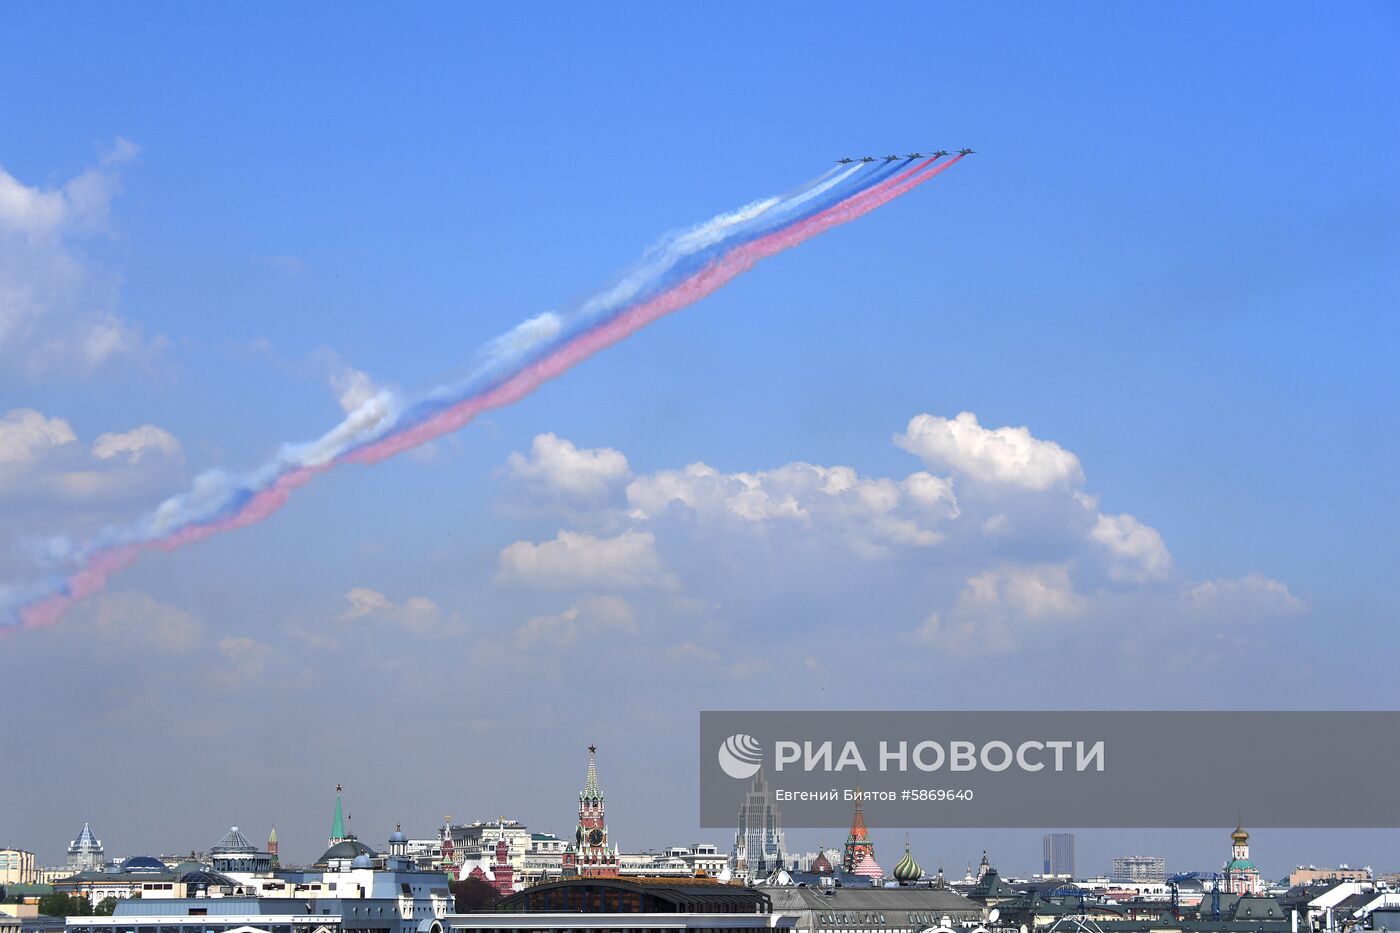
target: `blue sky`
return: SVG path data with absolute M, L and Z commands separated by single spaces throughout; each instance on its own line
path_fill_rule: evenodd
M 255 16 L 227 8 L 6 6 L 0 13 L 0 170 L 28 192 L 53 192 L 88 172 L 98 191 L 78 221 L 36 238 L 7 229 L 0 281 L 32 289 L 25 330 L 0 333 L 0 418 L 30 410 L 63 442 L 0 456 L 1 580 L 34 574 L 29 541 L 131 517 L 212 467 L 240 468 L 336 422 L 347 377 L 421 390 L 468 368 L 479 345 L 525 318 L 588 296 L 661 234 L 811 178 L 838 156 L 972 145 L 979 153 L 914 194 L 764 264 L 727 288 L 425 452 L 325 477 L 269 523 L 143 563 L 52 631 L 0 641 L 0 674 L 34 696 L 30 721 L 0 727 L 45 758 L 79 744 L 98 756 L 176 754 L 231 810 L 175 820 L 135 782 L 58 774 L 43 787 L 0 776 L 0 798 L 35 800 L 0 828 L 50 857 L 86 817 L 135 848 L 204 846 L 230 823 L 278 822 L 314 856 L 327 787 L 375 764 L 390 729 L 415 765 L 401 787 L 360 778 L 361 815 L 388 826 L 506 810 L 566 832 L 574 751 L 596 738 L 617 808 L 645 832 L 617 834 L 624 846 L 674 842 L 696 831 L 647 774 L 692 782 L 694 711 L 715 706 L 1390 707 L 1395 593 L 1397 330 L 1397 12 L 1380 3 L 895 7 L 833 5 L 379 9 L 308 4 Z M 897 482 L 918 469 L 952 482 L 961 512 L 939 519 L 939 545 L 870 547 L 869 528 L 788 476 L 764 475 L 764 489 L 802 499 L 809 525 L 733 526 L 732 508 L 672 505 L 636 519 L 639 491 L 698 461 L 725 481 L 804 462 Z M 918 414 L 947 420 L 961 412 L 1073 454 L 1083 472 L 1041 489 L 993 483 L 956 449 L 892 444 Z M 1394 834 L 1276 834 L 1278 862 L 1380 859 Z M 1168 569 L 1105 559 L 1087 529 L 1098 516 L 1132 516 L 1170 556 Z M 506 552 L 540 554 L 561 532 L 589 535 L 588 560 L 611 553 L 632 575 L 558 566 L 543 579 L 513 570 Z M 1164 834 L 1156 847 L 1191 867 L 1220 855 L 1214 835 Z M 990 836 L 929 835 L 921 861 L 975 859 Z M 144 426 L 173 440 L 102 458 L 95 439 Z M 601 470 L 597 488 L 561 492 L 548 453 Z M 80 349 L 94 319 L 118 328 L 99 359 Z M 265 723 L 288 715 L 311 740 L 267 737 Z M 1129 835 L 1085 838 L 1104 864 Z M 52 697 L 55 668 L 94 686 Z M 232 772 L 196 762 L 229 747 L 242 751 Z M 415 714 L 348 713 L 371 699 Z M 596 715 L 557 697 L 603 697 Z M 1049 593 L 1053 607 L 1015 602 L 1025 592 Z M 1039 836 L 1004 839 L 1032 854 Z

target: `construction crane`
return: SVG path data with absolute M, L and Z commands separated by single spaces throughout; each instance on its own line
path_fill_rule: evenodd
M 1180 919 L 1180 909 L 1179 882 L 1186 880 L 1210 880 L 1212 884 L 1210 893 L 1211 901 L 1211 919 L 1220 920 L 1220 883 L 1224 877 L 1220 872 L 1190 872 L 1174 875 L 1168 881 L 1172 894 L 1172 910 L 1174 918 Z

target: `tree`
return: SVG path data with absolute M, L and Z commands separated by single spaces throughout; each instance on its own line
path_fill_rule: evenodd
M 495 887 L 480 878 L 470 876 L 466 879 L 451 882 L 450 889 L 455 901 L 455 908 L 458 913 L 491 909 L 501 900 L 501 895 Z
M 93 909 L 93 914 L 99 916 L 112 916 L 117 905 L 117 898 L 109 896 L 100 901 Z
M 56 892 L 41 896 L 38 905 L 38 909 L 41 914 L 58 917 L 77 916 L 87 916 L 92 915 L 93 909 L 90 901 L 87 897 Z

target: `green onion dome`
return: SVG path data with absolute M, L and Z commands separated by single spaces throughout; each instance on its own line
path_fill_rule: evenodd
M 910 884 L 918 881 L 922 876 L 922 870 L 911 854 L 907 837 L 904 854 L 893 870 L 894 879 L 901 884 Z

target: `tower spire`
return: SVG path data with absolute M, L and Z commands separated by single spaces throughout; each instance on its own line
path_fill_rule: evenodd
M 616 876 L 618 872 L 616 848 L 610 849 L 604 813 L 604 798 L 598 783 L 596 764 L 597 747 L 590 744 L 588 767 L 585 786 L 579 793 L 579 818 L 573 841 L 565 851 L 561 867 L 565 876 Z
M 585 787 L 583 793 L 587 797 L 602 797 L 598 782 L 596 764 L 596 753 L 597 749 L 595 745 L 588 746 L 589 758 Z
M 847 872 L 854 872 L 861 861 L 868 856 L 874 866 L 874 857 L 873 846 L 863 812 L 863 795 L 861 789 L 858 785 L 855 790 L 855 805 L 851 829 L 848 835 L 842 859 L 842 869 Z
M 342 841 L 347 837 L 341 795 L 343 787 L 338 782 L 335 787 L 336 799 L 330 842 L 332 846 Z

